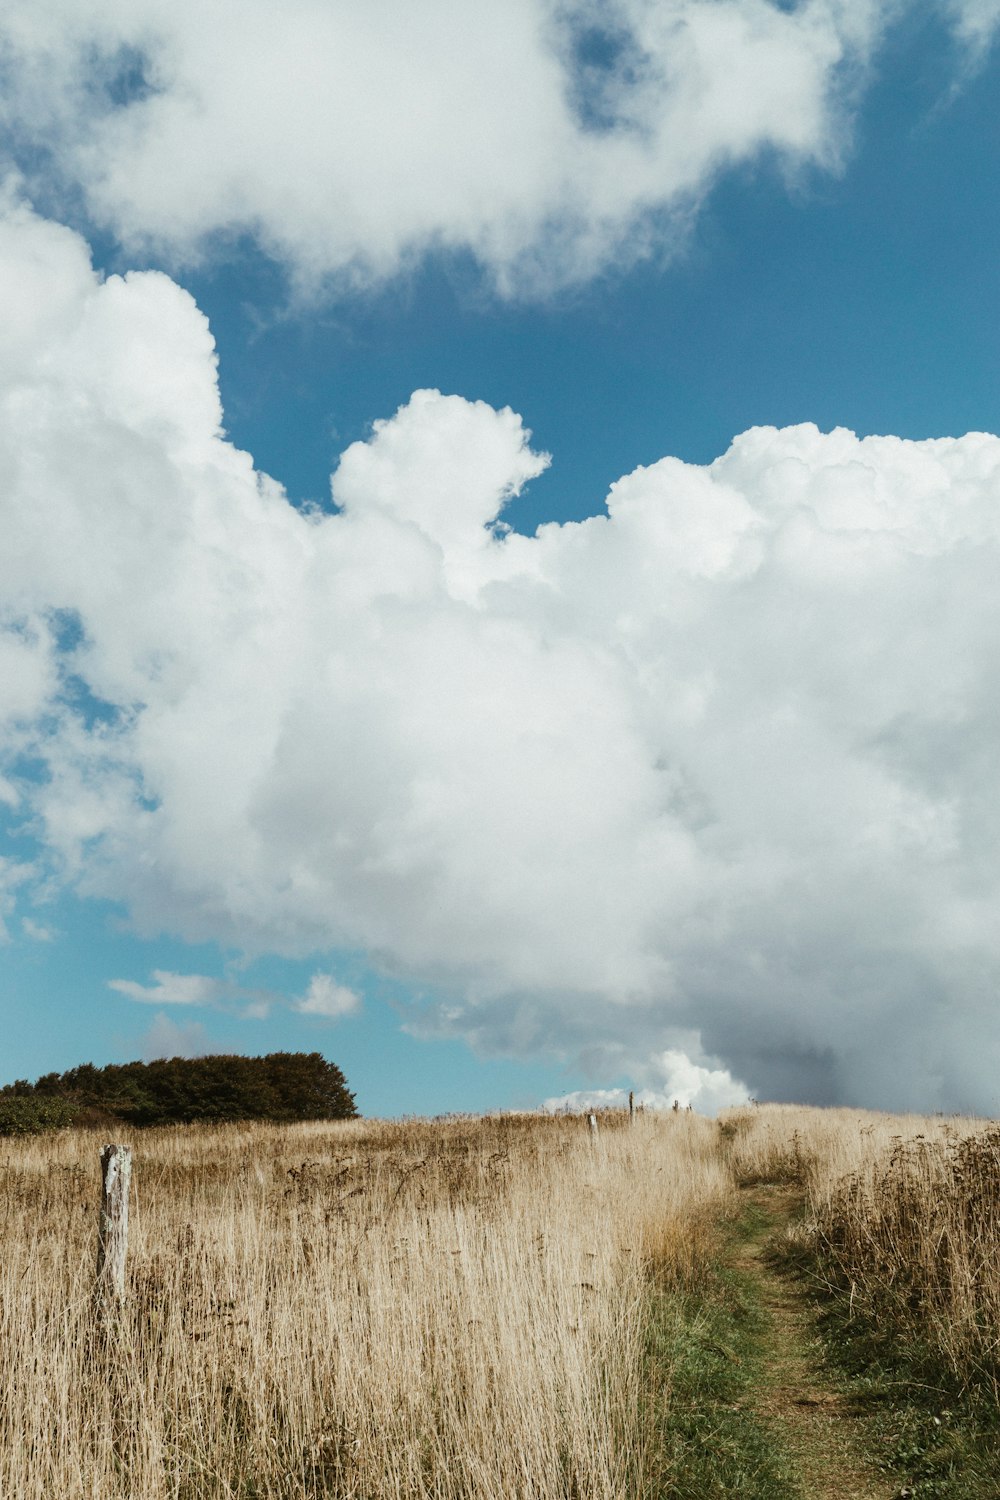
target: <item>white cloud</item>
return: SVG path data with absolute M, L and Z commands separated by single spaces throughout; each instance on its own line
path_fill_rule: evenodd
M 218 980 L 197 974 L 187 975 L 158 970 L 153 970 L 154 984 L 146 986 L 130 980 L 116 979 L 108 981 L 109 988 L 135 1001 L 151 1004 L 186 1005 L 211 1005 L 217 1002 L 225 988 Z
M 225 1011 L 241 1020 L 259 1020 L 267 1017 L 275 1003 L 283 998 L 272 991 L 245 988 L 231 980 L 196 974 L 182 974 L 169 971 L 153 970 L 153 984 L 144 984 L 128 979 L 108 980 L 108 988 L 136 1002 L 147 1004 L 196 1006 Z
M 544 290 L 671 247 L 717 176 L 732 165 L 775 154 L 786 169 L 836 168 L 849 141 L 851 108 L 872 51 L 900 6 L 877 0 L 617 0 L 514 0 L 475 6 L 456 0 L 327 3 L 323 0 L 245 0 L 237 7 L 207 0 L 52 0 L 9 0 L 0 19 L 1 122 L 37 192 L 79 188 L 93 217 L 131 247 L 188 259 L 227 236 L 252 235 L 308 288 L 330 277 L 356 281 L 392 275 L 429 250 L 472 252 L 502 291 Z M 964 0 L 954 19 L 969 34 L 985 25 L 985 0 Z
M 38 869 L 29 862 L 15 860 L 9 857 L 0 856 L 0 943 L 6 943 L 10 936 L 6 921 L 15 914 L 20 893 L 39 875 Z
M 318 972 L 312 976 L 306 995 L 294 1003 L 292 1008 L 301 1014 L 333 1020 L 357 1013 L 361 1007 L 361 1000 L 358 994 L 347 987 L 339 984 L 329 974 Z
M 425 391 L 345 455 L 333 483 L 342 512 L 305 517 L 223 437 L 211 334 L 191 299 L 160 273 L 97 281 L 75 236 L 12 206 L 0 220 L 0 294 L 18 320 L 0 379 L 0 615 L 49 660 L 0 732 L 3 770 L 39 840 L 40 864 L 7 872 L 7 909 L 39 878 L 128 904 L 140 929 L 286 954 L 361 951 L 382 971 L 420 981 L 443 999 L 413 1022 L 525 1057 L 545 1052 L 662 1092 L 665 1051 L 744 1082 L 755 1093 L 984 1109 L 996 1102 L 991 1052 L 1000 964 L 1000 810 L 994 788 L 1000 726 L 1000 439 L 983 433 L 919 443 L 804 427 L 748 431 L 707 469 L 665 459 L 614 484 L 606 515 L 526 536 L 494 536 L 489 521 L 540 465 L 515 414 Z M 220 980 L 157 973 L 151 986 L 119 980 L 118 991 L 154 1003 L 193 1003 Z M 55 615 L 80 629 L 53 654 Z M 46 774 L 21 774 L 26 752 Z
M 57 677 L 53 661 L 51 636 L 44 621 L 23 619 L 0 624 L 0 727 L 8 732 L 22 722 L 36 717 L 56 687 Z
M 145 1062 L 176 1057 L 191 1058 L 209 1055 L 213 1047 L 204 1027 L 199 1021 L 180 1026 L 165 1014 L 157 1014 L 141 1040 L 140 1050 L 142 1058 Z
M 585 279 L 600 270 L 672 249 L 717 176 L 734 165 L 772 156 L 791 174 L 809 166 L 836 170 L 850 145 L 851 117 L 876 52 L 899 15 L 919 0 L 797 0 L 509 0 L 489 7 L 448 0 L 327 3 L 323 0 L 244 0 L 238 8 L 211 0 L 50 0 L 8 0 L 0 20 L 0 119 L 10 155 L 42 197 L 82 195 L 91 216 L 129 246 L 185 261 L 243 234 L 251 235 L 306 288 L 390 277 L 430 250 L 471 252 L 502 292 L 529 293 Z M 935 8 L 973 54 L 983 53 L 997 27 L 997 0 L 936 0 Z
M 725 1069 L 708 1067 L 693 1060 L 677 1048 L 666 1050 L 646 1066 L 645 1073 L 659 1073 L 656 1087 L 645 1087 L 634 1090 L 634 1102 L 646 1109 L 661 1110 L 690 1107 L 700 1113 L 715 1115 L 720 1109 L 747 1102 L 748 1090 Z M 580 1090 L 546 1099 L 541 1108 L 552 1113 L 576 1113 L 588 1110 L 628 1108 L 630 1090 L 619 1088 Z
M 959 40 L 969 48 L 974 58 L 981 58 L 991 44 L 1000 25 L 1000 0 L 949 0 L 948 7 Z
M 52 929 L 36 921 L 28 916 L 24 916 L 21 922 L 22 929 L 25 935 L 34 942 L 50 943 L 55 940 L 56 935 Z
M 329 973 L 318 972 L 313 975 L 305 995 L 289 999 L 275 991 L 244 987 L 232 981 L 198 974 L 184 974 L 154 969 L 152 985 L 121 978 L 108 981 L 108 988 L 136 1002 L 147 1004 L 209 1007 L 236 1015 L 243 1020 L 266 1019 L 275 1004 L 285 1004 L 292 1010 L 308 1016 L 335 1019 L 358 1012 L 361 1006 L 360 996 L 350 989 L 337 983 Z M 28 917 L 21 924 L 32 937 L 43 932 Z

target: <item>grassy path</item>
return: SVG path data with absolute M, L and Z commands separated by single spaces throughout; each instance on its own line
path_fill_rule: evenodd
M 751 1190 L 755 1226 L 730 1249 L 730 1266 L 751 1281 L 767 1321 L 761 1340 L 758 1380 L 749 1396 L 762 1422 L 773 1431 L 776 1443 L 784 1452 L 801 1493 L 817 1500 L 876 1500 L 897 1494 L 899 1486 L 875 1469 L 865 1454 L 865 1421 L 853 1412 L 842 1389 L 824 1366 L 822 1346 L 815 1329 L 815 1317 L 802 1287 L 788 1275 L 769 1265 L 763 1253 L 769 1237 L 790 1219 L 796 1200 L 784 1189 L 765 1187 Z
M 705 1290 L 690 1298 L 664 1295 L 650 1343 L 651 1373 L 669 1371 L 670 1395 L 659 1432 L 664 1472 L 654 1477 L 649 1494 L 674 1500 L 715 1500 L 738 1494 L 744 1500 L 894 1500 L 900 1485 L 875 1467 L 868 1455 L 874 1445 L 868 1419 L 858 1415 L 824 1364 L 813 1312 L 802 1284 L 769 1262 L 764 1250 L 769 1239 L 790 1220 L 796 1205 L 792 1192 L 766 1185 L 746 1190 L 745 1212 L 732 1230 Z

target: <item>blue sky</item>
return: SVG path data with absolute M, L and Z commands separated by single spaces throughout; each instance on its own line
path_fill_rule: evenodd
M 668 452 L 696 463 L 708 463 L 749 425 L 804 422 L 919 438 L 996 427 L 998 285 L 993 248 L 1000 230 L 1000 195 L 994 190 L 1000 145 L 995 58 L 956 90 L 956 52 L 942 20 L 925 12 L 903 19 L 864 97 L 842 174 L 808 173 L 790 189 L 770 160 L 742 166 L 718 182 L 673 264 L 607 274 L 547 302 L 513 306 L 485 297 L 474 265 L 435 260 L 387 291 L 263 327 L 282 291 L 274 268 L 248 245 L 237 268 L 227 263 L 185 279 L 210 317 L 222 354 L 221 380 L 229 432 L 297 496 L 326 501 L 330 469 L 341 449 L 424 384 L 515 407 L 555 462 L 514 507 L 519 528 L 594 514 L 613 479 Z
M 0 950 L 0 1080 L 167 1051 L 320 1049 L 342 1066 L 366 1114 L 477 1110 L 629 1085 L 703 1107 L 758 1096 L 995 1111 L 998 860 L 993 851 L 1000 444 L 989 438 L 931 450 L 923 440 L 997 431 L 999 136 L 994 6 L 630 0 L 615 8 L 615 46 L 587 8 L 527 0 L 461 25 L 445 2 L 368 34 L 363 11 L 298 0 L 277 38 L 266 7 L 252 5 L 237 36 L 223 10 L 145 3 L 101 16 L 69 2 L 35 25 L 19 2 L 0 28 L 6 354 L 0 349 L 7 566 L 0 574 L 0 740 L 6 942 Z M 263 492 L 235 448 L 287 493 Z M 488 531 L 499 511 L 520 540 Z

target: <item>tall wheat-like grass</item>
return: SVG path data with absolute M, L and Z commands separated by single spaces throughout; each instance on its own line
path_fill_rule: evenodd
M 808 1247 L 820 1272 L 848 1295 L 851 1309 L 907 1350 L 947 1369 L 960 1380 L 984 1381 L 1000 1393 L 1000 1127 L 970 1118 L 886 1115 L 857 1111 L 766 1106 L 727 1113 L 720 1126 L 730 1164 L 738 1181 L 796 1181 L 805 1191 L 806 1220 L 795 1236 Z
M 135 1183 L 127 1294 L 117 1323 L 101 1328 L 91 1306 L 100 1137 L 83 1131 L 0 1145 L 0 1495 L 3 1500 L 202 1500 L 206 1497 L 279 1500 L 315 1497 L 617 1500 L 637 1493 L 645 1438 L 640 1380 L 644 1309 L 650 1266 L 682 1278 L 695 1269 L 731 1187 L 712 1123 L 693 1116 L 644 1116 L 630 1129 L 607 1116 L 595 1143 L 580 1120 L 518 1116 L 478 1121 L 196 1128 L 152 1131 L 134 1137 Z
M 811 1210 L 816 1213 L 824 1206 L 846 1178 L 871 1170 L 890 1154 L 899 1142 L 924 1139 L 943 1142 L 977 1132 L 983 1123 L 970 1118 L 929 1117 L 916 1114 L 894 1114 L 847 1108 L 818 1108 L 787 1104 L 766 1104 L 725 1111 L 720 1118 L 720 1133 L 725 1143 L 727 1159 L 738 1183 L 794 1181 L 806 1189 Z

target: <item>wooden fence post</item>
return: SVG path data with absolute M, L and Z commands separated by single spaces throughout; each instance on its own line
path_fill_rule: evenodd
M 596 1140 L 598 1133 L 598 1127 L 596 1117 L 594 1113 L 590 1113 L 588 1116 L 588 1124 L 591 1138 Z
M 99 1310 L 107 1311 L 123 1297 L 128 1234 L 129 1195 L 132 1165 L 131 1147 L 108 1143 L 101 1152 L 102 1186 L 97 1256 L 96 1300 Z
M 634 1092 L 630 1089 L 628 1097 L 629 1124 L 633 1125 L 635 1121 L 635 1113 Z

